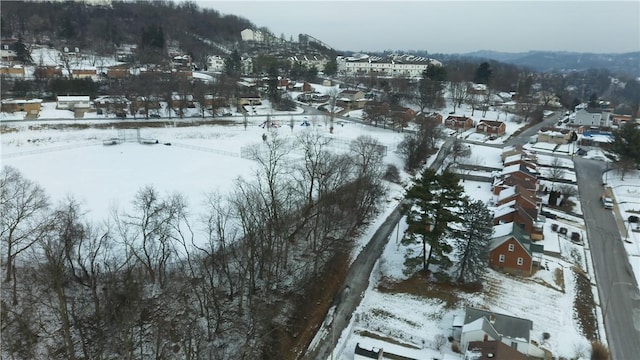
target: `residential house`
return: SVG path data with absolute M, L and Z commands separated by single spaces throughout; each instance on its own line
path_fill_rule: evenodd
M 416 360 L 415 358 L 404 356 L 397 354 L 386 352 L 381 348 L 375 348 L 375 347 L 370 350 L 360 347 L 358 342 L 354 351 L 354 360 L 369 360 L 374 359 L 381 360 L 385 359 L 402 360 Z
M 573 140 L 577 139 L 574 131 L 570 129 L 566 129 L 554 128 L 543 127 L 538 133 L 538 142 L 544 142 L 558 144 L 568 144 Z
M 610 126 L 609 119 L 610 112 L 606 111 L 603 111 L 603 109 L 593 108 L 584 108 L 576 111 L 575 113 L 575 117 L 572 121 L 574 125 L 582 126 L 597 127 L 606 127 Z
M 520 151 L 510 155 L 506 155 L 502 157 L 503 165 L 508 166 L 513 165 L 518 163 L 522 163 L 530 167 L 536 168 L 537 157 L 536 154 L 525 151 Z
M 479 84 L 471 83 L 467 88 L 467 93 L 470 95 L 485 95 L 489 91 L 487 85 L 485 84 Z
M 519 179 L 523 181 L 528 181 L 534 184 L 537 180 L 537 170 L 528 166 L 525 164 L 513 164 L 515 165 L 506 166 L 501 172 L 500 176 L 504 178 L 508 175 Z
M 263 42 L 265 38 L 264 34 L 263 32 L 258 30 L 253 30 L 248 28 L 246 29 L 245 29 L 240 32 L 242 41 L 248 41 Z
M 479 133 L 483 133 L 491 135 L 500 136 L 504 134 L 506 130 L 506 125 L 503 121 L 485 120 L 480 120 L 475 130 Z
M 472 118 L 464 116 L 460 116 L 450 115 L 444 121 L 445 127 L 457 130 L 457 129 L 461 129 L 466 130 L 471 128 L 475 125 Z
M 527 189 L 534 192 L 538 190 L 537 180 L 532 182 L 530 178 L 511 176 L 511 174 L 508 174 L 502 177 L 495 178 L 492 186 L 493 194 L 497 195 L 501 192 L 495 188 L 503 187 L 502 188 L 518 186 L 518 187 Z
M 470 307 L 465 308 L 464 323 L 461 334 L 460 344 L 463 351 L 468 351 L 471 347 L 470 343 L 492 341 L 498 341 L 526 356 L 538 354 L 537 349 L 531 342 L 531 334 L 533 327 L 533 322 L 530 320 Z
M 109 79 L 123 79 L 129 77 L 131 74 L 130 70 L 128 65 L 115 65 L 107 68 L 107 72 L 106 74 Z
M 16 112 L 25 112 L 25 119 L 37 119 L 39 115 L 41 108 L 42 99 L 7 99 L 1 101 L 1 107 L 0 111 L 3 112 L 13 113 Z
M 504 161 L 507 157 L 518 154 L 524 153 L 526 151 L 519 146 L 518 147 L 512 146 L 505 146 L 502 151 L 501 156 L 501 160 Z
M 0 56 L 1 60 L 5 61 L 10 62 L 14 61 L 17 56 L 16 52 L 15 51 L 11 49 L 12 44 L 6 43 L 7 42 L 3 39 L 2 43 L 3 41 L 2 47 L 0 50 Z
M 339 106 L 349 110 L 358 109 L 362 109 L 368 101 L 365 97 L 363 92 L 358 90 L 343 90 L 338 96 L 336 103 Z
M 543 222 L 539 221 L 538 216 L 538 211 L 540 207 L 540 199 L 535 196 L 535 192 L 526 189 L 515 187 L 511 187 L 500 192 L 499 199 L 497 203 L 497 207 L 494 211 L 494 218 L 493 223 L 496 225 L 507 223 L 513 223 L 521 227 L 530 236 L 532 240 L 543 240 Z
M 223 57 L 216 55 L 212 55 L 214 56 L 209 56 L 207 59 L 207 68 L 209 72 L 221 73 L 224 71 L 225 65 L 225 60 Z
M 94 80 L 98 80 L 97 77 L 97 69 L 94 67 L 75 67 L 71 69 L 71 71 L 72 77 L 76 79 L 84 79 L 88 78 Z
M 132 102 L 128 100 L 125 96 L 109 95 L 104 95 L 106 96 L 101 96 L 94 99 L 93 103 L 99 115 L 111 113 L 115 114 L 118 113 L 122 113 L 125 109 L 129 108 Z M 135 104 L 132 108 L 136 109 L 138 107 Z M 136 113 L 133 110 L 132 113 Z M 136 102 L 133 103 L 136 104 L 138 103 Z
M 295 55 L 288 58 L 291 64 L 299 63 L 303 64 L 307 68 L 315 67 L 319 71 L 324 71 L 325 66 L 330 61 L 325 56 L 319 55 Z
M 437 60 L 413 55 L 391 55 L 386 57 L 372 56 L 365 54 L 357 54 L 350 56 L 339 56 L 336 58 L 338 73 L 344 75 L 353 75 L 378 74 L 383 76 L 404 77 L 420 77 L 423 71 L 429 66 L 439 66 L 443 65 Z
M 628 121 L 630 121 L 634 118 L 630 115 L 611 114 L 609 118 L 610 120 L 611 125 L 614 126 L 620 127 L 621 126 Z
M 530 238 L 521 227 L 514 223 L 507 223 L 494 226 L 494 234 L 489 247 L 489 266 L 495 269 L 521 275 L 532 275 L 534 265 L 539 263 L 544 250 L 543 245 L 533 244 Z
M 68 110 L 83 109 L 87 109 L 91 107 L 91 102 L 89 96 L 57 96 L 57 104 L 56 108 L 59 109 Z
M 529 359 L 525 354 L 521 353 L 499 340 L 486 340 L 481 341 L 472 341 L 468 343 L 465 355 L 464 360 L 525 360 Z
M 24 77 L 25 75 L 25 68 L 21 65 L 6 66 L 2 65 L 4 66 L 0 66 L 0 75 L 3 75 L 11 77 Z

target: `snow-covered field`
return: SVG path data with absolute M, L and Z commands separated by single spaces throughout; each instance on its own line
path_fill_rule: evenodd
M 117 129 L 57 129 L 38 122 L 4 124 L 17 131 L 3 133 L 1 138 L 2 164 L 16 167 L 27 177 L 40 183 L 54 201 L 71 194 L 81 201 L 96 221 L 107 219 L 114 210 L 126 210 L 134 194 L 143 186 L 152 185 L 162 194 L 180 192 L 186 197 L 193 213 L 198 214 L 205 193 L 230 191 L 236 178 L 253 176 L 255 165 L 252 161 L 240 157 L 241 147 L 261 143 L 263 134 L 293 137 L 304 131 L 318 131 L 343 143 L 362 135 L 372 136 L 388 147 L 386 161 L 402 168 L 401 158 L 394 151 L 403 134 L 344 120 L 331 135 L 323 116 L 308 117 L 312 127 L 300 126 L 301 112 L 273 114 L 259 107 L 246 128 L 238 117 L 228 125 L 150 128 L 140 129 L 140 136 L 146 139 L 158 139 L 158 144 L 124 143 L 105 147 L 103 140 L 121 136 Z M 342 337 L 334 354 L 338 359 L 352 359 L 356 342 L 367 348 L 377 347 L 395 353 L 418 358 L 442 358 L 444 354 L 453 359 L 462 359 L 446 344 L 437 352 L 433 343 L 436 335 L 450 336 L 453 317 L 462 314 L 465 305 L 484 307 L 500 313 L 532 319 L 534 326 L 531 338 L 539 340 L 543 331 L 551 334 L 550 344 L 555 354 L 569 358 L 589 346 L 586 338 L 580 333 L 573 312 L 574 286 L 569 253 L 584 250 L 550 230 L 552 220 L 545 225 L 545 247 L 563 254 L 562 259 L 546 257 L 542 260 L 548 268 L 539 271 L 530 279 L 520 279 L 489 271 L 485 280 L 490 292 L 467 294 L 454 309 L 445 308 L 440 300 L 401 294 L 392 294 L 376 290 L 381 281 L 406 279 L 402 272 L 405 248 L 397 245 L 397 234 L 393 234 L 371 277 L 370 286 L 347 331 L 335 335 Z M 608 178 L 624 217 L 640 209 L 638 198 L 640 187 L 628 184 L 640 184 L 640 174 L 626 175 L 624 183 L 611 173 Z M 470 163 L 499 168 L 501 149 L 472 144 Z M 488 183 L 465 181 L 463 185 L 471 197 L 488 202 L 492 197 Z M 373 222 L 369 232 L 365 231 L 355 251 L 359 251 L 379 222 L 383 221 L 389 211 L 383 211 L 377 222 Z M 586 235 L 582 225 L 568 220 L 557 220 L 570 230 Z M 388 203 L 390 209 L 395 205 L 403 190 L 400 186 L 393 186 Z M 282 126 L 271 130 L 260 127 L 268 115 Z M 636 240 L 626 245 L 630 254 L 638 254 L 638 233 L 630 233 Z M 552 275 L 560 268 L 564 275 L 564 284 L 557 286 Z M 409 347 L 374 338 L 367 333 L 390 338 Z M 401 237 L 405 225 L 401 224 L 398 230 Z M 293 129 L 287 126 L 295 116 Z M 583 252 L 582 261 L 588 261 L 588 256 Z M 638 275 L 640 267 L 637 263 L 634 267 Z

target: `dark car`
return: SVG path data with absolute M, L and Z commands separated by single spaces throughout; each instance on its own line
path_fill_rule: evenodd
M 149 114 L 149 118 L 159 118 L 162 117 L 158 114 Z

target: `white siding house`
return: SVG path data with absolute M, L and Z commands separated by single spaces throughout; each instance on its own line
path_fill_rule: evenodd
M 583 108 L 575 112 L 575 118 L 573 121 L 574 124 L 579 126 L 598 127 L 610 127 L 609 117 L 610 113 L 606 111 L 599 109 L 587 109 Z

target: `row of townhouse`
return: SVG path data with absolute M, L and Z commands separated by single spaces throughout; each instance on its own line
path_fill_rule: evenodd
M 441 67 L 442 63 L 434 59 L 413 56 L 411 55 L 400 55 L 384 57 L 364 55 L 363 54 L 351 56 L 339 56 L 336 58 L 338 73 L 342 75 L 354 75 L 377 74 L 382 76 L 405 77 L 420 77 L 422 73 L 429 66 L 437 65 Z
M 522 275 L 531 275 L 536 265 L 540 266 L 540 259 L 544 252 L 544 247 L 534 242 L 544 239 L 543 231 L 544 219 L 538 214 L 542 204 L 541 199 L 537 196 L 538 186 L 538 171 L 534 156 L 521 149 L 507 148 L 502 155 L 504 169 L 494 177 L 492 188 L 495 208 L 494 213 L 494 234 L 490 244 L 489 266 L 497 270 Z

